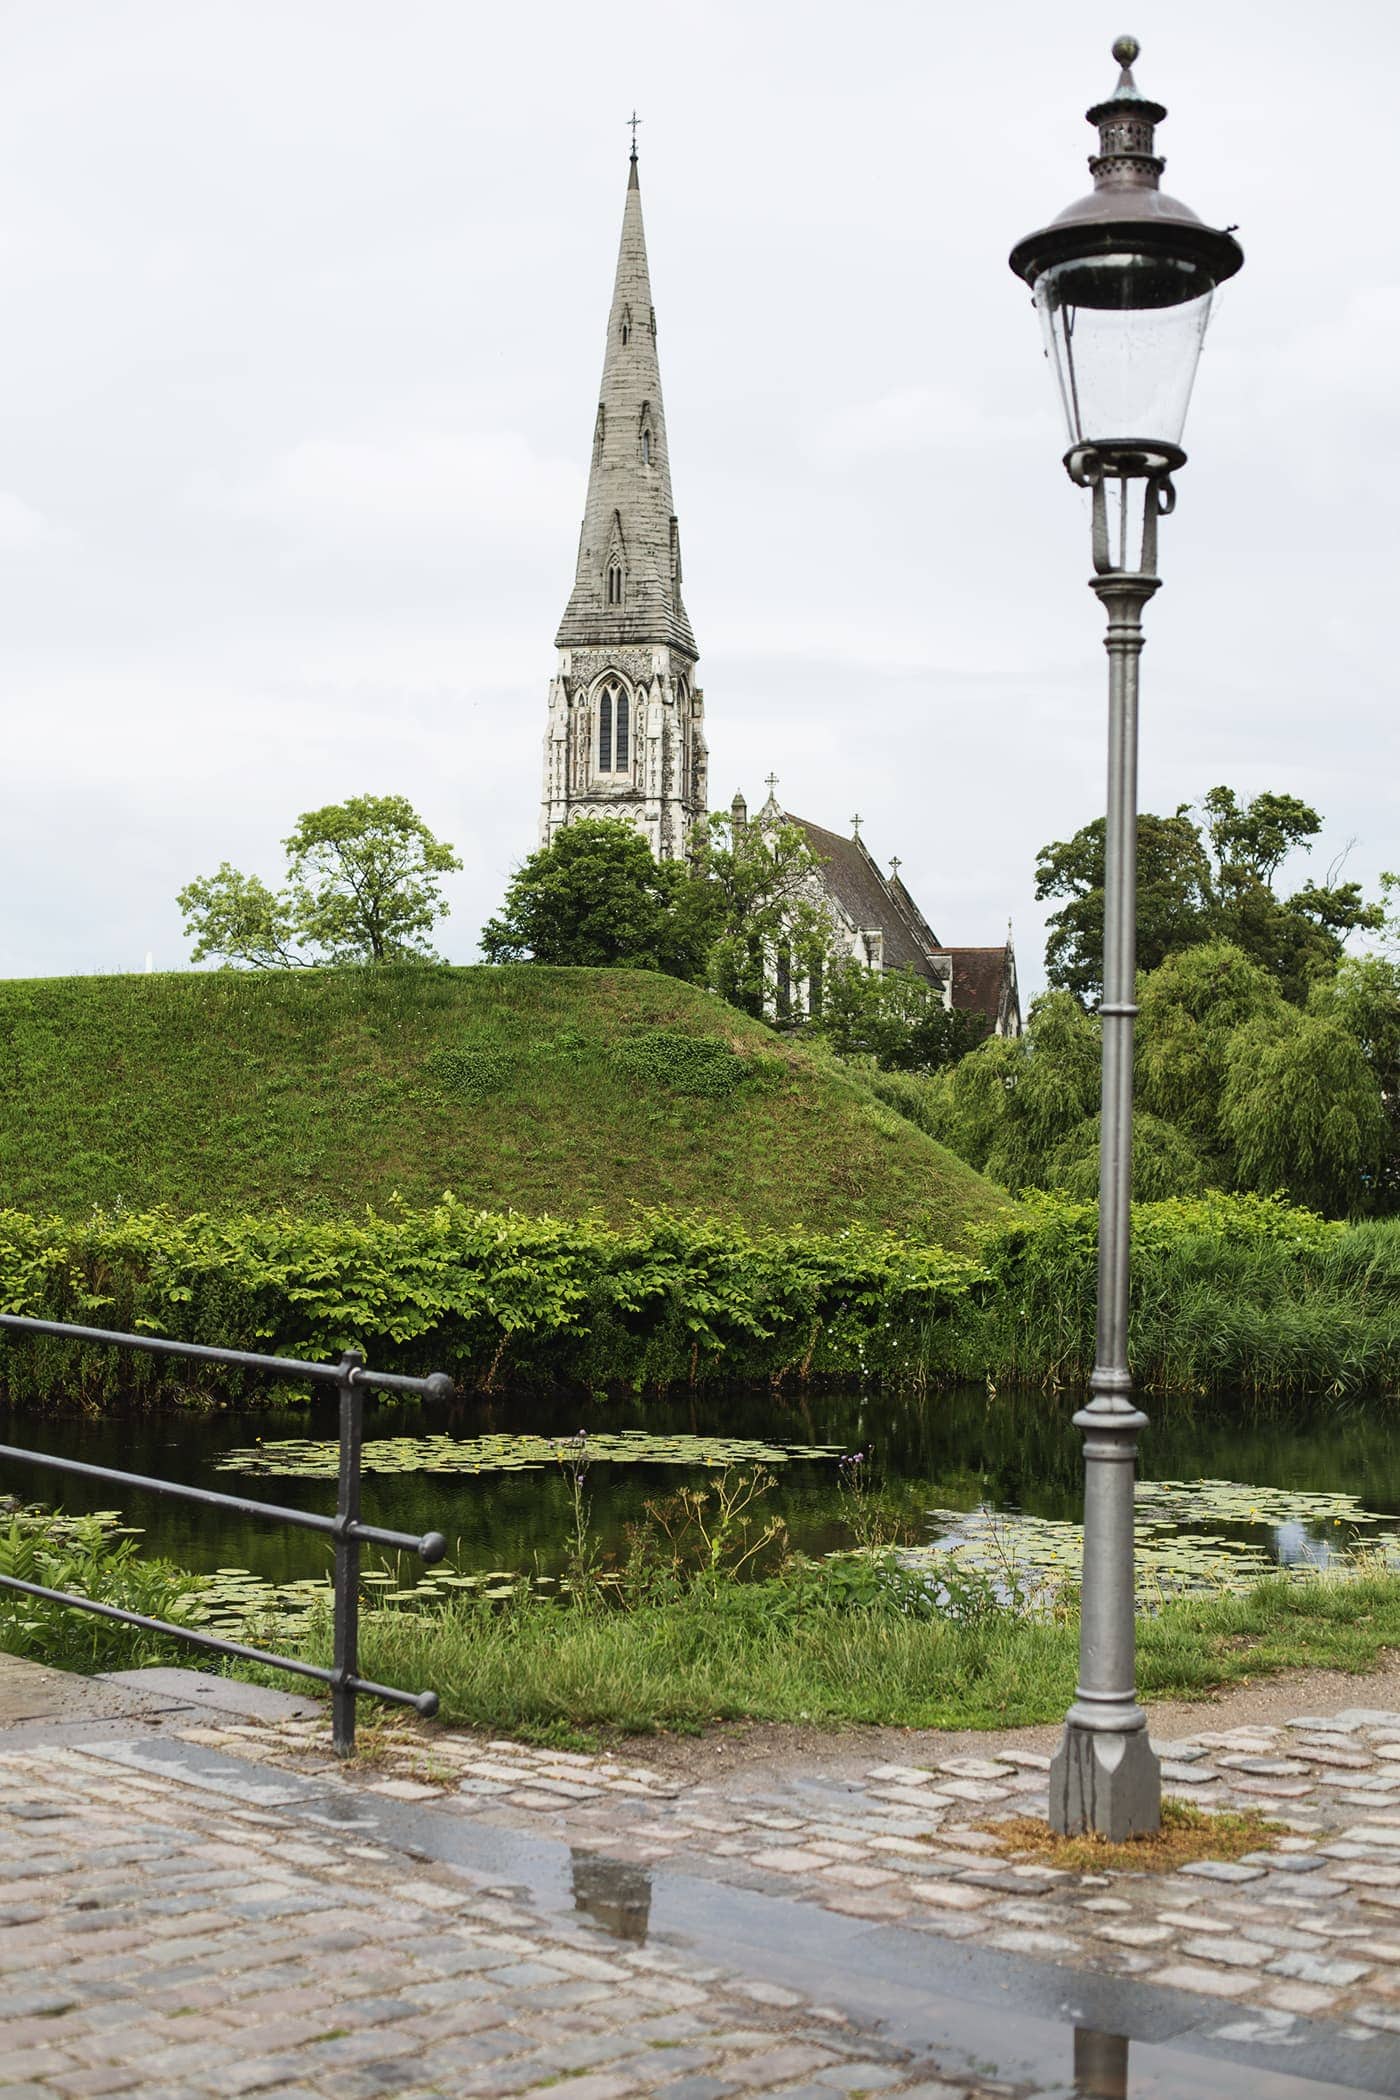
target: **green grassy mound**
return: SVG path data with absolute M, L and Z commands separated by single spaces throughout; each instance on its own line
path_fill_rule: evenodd
M 755 1227 L 837 1229 L 849 1224 L 906 1231 L 947 1244 L 1007 1205 L 1000 1192 L 846 1074 L 696 988 L 651 973 L 518 967 L 324 971 L 270 975 L 235 972 L 0 981 L 0 1205 L 77 1217 L 95 1206 L 224 1212 L 279 1208 L 326 1216 L 385 1206 L 395 1194 L 418 1206 L 450 1189 L 473 1206 L 575 1217 L 593 1211 L 620 1223 L 635 1203 L 693 1210 Z

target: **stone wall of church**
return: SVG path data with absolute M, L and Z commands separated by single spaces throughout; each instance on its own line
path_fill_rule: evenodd
M 562 648 L 557 675 L 550 685 L 540 840 L 547 845 L 564 824 L 585 817 L 626 817 L 638 827 L 660 861 L 681 858 L 688 852 L 693 829 L 706 813 L 708 758 L 703 726 L 703 693 L 692 685 L 693 661 L 671 647 Z

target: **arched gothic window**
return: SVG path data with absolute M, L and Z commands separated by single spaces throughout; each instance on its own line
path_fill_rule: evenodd
M 626 688 L 614 680 L 605 685 L 599 693 L 597 704 L 597 767 L 600 774 L 626 774 L 630 769 L 630 698 Z
M 623 574 L 621 564 L 614 560 L 608 565 L 606 594 L 608 606 L 620 606 L 623 602 Z

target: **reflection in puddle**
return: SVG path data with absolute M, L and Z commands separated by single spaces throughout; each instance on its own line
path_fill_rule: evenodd
M 1085 2028 L 1076 2028 L 1074 2035 L 1074 2092 L 1082 2100 L 1127 2100 L 1129 2045 L 1128 2038 Z
M 647 1937 L 652 1891 L 650 1874 L 639 1866 L 615 1861 L 589 1851 L 571 1847 L 572 1889 L 575 1908 L 587 1914 L 602 1928 L 617 1938 L 640 1943 Z

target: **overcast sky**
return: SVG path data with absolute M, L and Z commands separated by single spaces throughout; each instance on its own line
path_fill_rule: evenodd
M 1062 5 L 712 0 L 705 8 L 547 0 L 6 0 L 0 6 L 0 975 L 184 966 L 176 890 L 223 860 L 277 878 L 280 841 L 300 811 L 359 792 L 403 792 L 464 857 L 441 947 L 462 962 L 535 834 L 551 642 L 572 579 L 634 106 L 688 604 L 700 647 L 716 806 L 776 770 L 786 806 L 892 854 L 942 940 L 993 942 L 1012 915 L 1025 986 L 1042 980 L 1033 855 L 1102 809 L 1104 660 L 1082 499 L 1063 477 L 1057 403 L 1009 245 L 1088 187 L 1086 106 L 1111 90 L 1113 35 L 1140 36 L 1139 85 L 1168 105 L 1166 186 L 1215 224 L 1238 222 L 1247 257 L 1207 341 L 1144 662 L 1143 806 L 1165 811 L 1218 782 L 1302 793 L 1329 820 L 1311 874 L 1354 839 L 1347 872 L 1368 880 L 1400 860 L 1396 831 L 1397 355 L 1400 313 L 1394 126 L 1400 11 L 1363 0 Z

